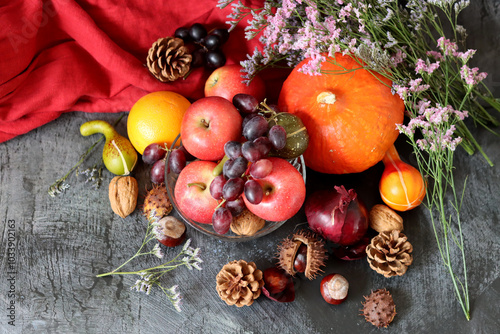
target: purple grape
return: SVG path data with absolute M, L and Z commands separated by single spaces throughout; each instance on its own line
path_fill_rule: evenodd
M 169 165 L 170 171 L 176 174 L 179 174 L 186 165 L 186 159 L 185 155 L 183 151 L 179 149 L 176 149 L 172 150 L 169 156 Z
M 206 57 L 206 64 L 208 68 L 215 69 L 224 66 L 226 62 L 226 58 L 224 54 L 224 53 L 219 50 L 214 50 L 216 51 L 211 51 L 207 52 Z
M 279 113 L 281 112 L 276 104 L 269 104 L 268 106 L 270 110 L 274 111 L 275 113 Z
M 243 145 L 239 142 L 235 141 L 228 141 L 224 146 L 224 151 L 226 155 L 227 155 L 229 159 L 233 159 L 233 160 L 240 156 L 241 156 L 241 147 Z
M 245 196 L 250 203 L 254 204 L 258 204 L 262 201 L 264 193 L 262 187 L 257 181 L 253 180 L 249 180 L 245 182 L 244 188 L 244 192 Z
M 181 28 L 177 28 L 174 33 L 174 37 L 181 38 L 184 42 L 188 42 L 190 39 L 189 28 L 183 27 L 179 27 Z
M 234 96 L 232 100 L 233 105 L 242 113 L 244 114 L 248 114 L 257 112 L 259 105 L 259 101 L 253 96 L 248 94 L 241 93 L 234 95 Z
M 268 123 L 266 119 L 261 115 L 257 115 L 246 122 L 243 128 L 242 134 L 247 140 L 252 141 L 266 134 L 268 130 Z
M 203 48 L 197 48 L 199 49 L 195 49 L 192 54 L 192 58 L 191 65 L 193 68 L 200 67 L 205 64 L 206 56 L 207 51 Z
M 188 152 L 184 146 L 179 146 L 179 150 L 183 151 L 186 159 L 186 161 L 192 161 L 196 159 L 195 157 Z
M 271 161 L 267 159 L 262 159 L 257 161 L 250 166 L 249 173 L 253 178 L 258 179 L 264 178 L 270 174 L 273 168 L 273 165 Z
M 221 45 L 225 43 L 229 38 L 230 34 L 228 30 L 228 29 L 223 28 L 219 28 L 212 31 L 211 34 L 214 35 L 218 36 L 220 39 L 220 41 Z
M 213 215 L 212 218 L 212 224 L 215 232 L 219 234 L 225 234 L 229 231 L 232 221 L 233 217 L 231 213 L 227 208 L 223 207 L 220 207 L 215 210 Z
M 152 167 L 150 173 L 150 177 L 152 182 L 158 184 L 164 183 L 165 179 L 165 162 L 164 160 L 160 160 L 156 162 L 155 162 Z
M 226 201 L 225 203 L 225 207 L 232 213 L 233 217 L 235 217 L 241 214 L 246 208 L 243 198 L 241 196 L 236 199 L 232 201 Z
M 156 143 L 152 143 L 145 148 L 142 155 L 142 159 L 144 163 L 151 165 L 160 160 L 164 158 L 166 154 L 166 150 L 160 145 Z
M 229 179 L 241 177 L 245 172 L 248 166 L 248 162 L 245 158 L 240 156 L 234 160 L 228 160 L 224 163 L 223 170 L 223 175 L 227 177 Z
M 223 187 L 227 181 L 225 177 L 222 175 L 218 175 L 220 176 L 215 177 L 212 181 L 209 188 L 210 193 L 214 199 L 218 200 L 222 199 L 222 193 Z
M 242 154 L 247 160 L 251 162 L 255 162 L 263 158 L 264 158 L 259 148 L 259 145 L 254 143 L 253 141 L 248 141 L 242 144 Z
M 260 116 L 258 113 L 251 113 L 247 115 L 243 118 L 242 124 L 242 128 L 244 128 L 246 124 L 247 123 L 252 119 L 255 117 Z
M 210 35 L 206 36 L 201 42 L 208 50 L 215 50 L 221 45 L 220 38 L 219 36 L 210 34 L 212 35 Z
M 283 149 L 285 147 L 287 138 L 287 134 L 285 129 L 280 125 L 274 125 L 274 127 L 273 125 L 269 131 L 268 136 L 268 137 L 273 147 L 277 150 Z
M 257 147 L 257 148 L 263 157 L 267 156 L 273 147 L 271 141 L 266 137 L 260 137 L 256 139 L 255 138 L 254 143 Z
M 196 23 L 192 25 L 189 30 L 189 34 L 192 40 L 196 42 L 200 42 L 207 34 L 207 30 L 206 29 L 203 25 L 199 23 Z
M 243 193 L 244 187 L 244 180 L 241 178 L 232 178 L 227 181 L 223 187 L 223 198 L 227 200 L 228 201 L 232 201 L 236 199 Z

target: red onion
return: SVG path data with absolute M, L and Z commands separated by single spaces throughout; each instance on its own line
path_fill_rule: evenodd
M 357 195 L 354 189 L 346 190 L 344 186 L 335 186 L 335 191 L 329 190 L 323 190 L 313 193 L 307 200 L 305 204 L 305 212 L 309 226 L 314 231 L 319 234 L 324 238 L 342 246 L 353 245 L 362 239 L 368 228 L 368 213 L 366 207 L 357 199 Z

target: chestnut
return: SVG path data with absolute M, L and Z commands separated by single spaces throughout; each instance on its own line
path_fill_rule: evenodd
M 304 273 L 306 269 L 307 265 L 307 245 L 303 244 L 302 243 L 297 251 L 296 257 L 294 261 L 294 268 L 296 272 Z
M 186 229 L 185 224 L 176 218 L 172 216 L 166 216 L 158 221 L 159 226 L 157 228 L 157 237 L 158 241 L 167 247 L 175 247 L 181 244 L 185 240 L 186 234 Z
M 271 267 L 267 269 L 263 273 L 265 285 L 270 294 L 276 294 L 280 293 L 284 291 L 289 281 L 288 275 L 283 271 L 276 267 Z
M 322 280 L 320 286 L 321 295 L 327 303 L 335 305 L 340 304 L 346 299 L 348 294 L 349 284 L 346 278 L 339 274 L 334 273 L 325 276 Z
M 262 287 L 262 291 L 265 296 L 274 301 L 281 302 L 290 302 L 294 301 L 295 297 L 295 290 L 294 283 L 291 276 L 282 269 L 278 267 L 271 267 L 263 271 L 264 286 Z

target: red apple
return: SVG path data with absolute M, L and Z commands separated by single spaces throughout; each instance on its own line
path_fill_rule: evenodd
M 218 96 L 223 97 L 230 101 L 232 101 L 233 96 L 239 93 L 245 93 L 254 96 L 259 102 L 263 101 L 266 95 L 266 90 L 264 81 L 259 76 L 255 76 L 249 84 L 243 83 L 244 79 L 241 71 L 242 67 L 238 64 L 234 64 L 230 65 L 226 65 L 219 68 L 212 72 L 212 73 L 205 83 L 205 96 Z
M 212 172 L 216 164 L 215 162 L 198 160 L 190 163 L 180 173 L 177 180 L 174 191 L 174 195 L 177 202 L 177 206 L 186 217 L 199 223 L 207 224 L 211 224 L 214 211 L 219 203 L 214 199 L 210 193 L 210 185 L 214 177 Z
M 245 196 L 242 196 L 247 207 L 251 212 L 264 219 L 270 221 L 283 221 L 292 218 L 300 209 L 305 199 L 306 187 L 302 175 L 287 161 L 281 158 L 270 157 L 266 159 L 271 161 L 273 166 L 271 173 L 264 178 L 255 180 L 263 187 L 264 192 L 264 196 L 262 200 L 259 204 L 253 204 L 249 202 Z
M 238 140 L 241 138 L 242 128 L 242 118 L 237 110 L 231 102 L 221 97 L 212 96 L 203 98 L 196 101 L 185 111 L 181 125 L 181 137 L 184 148 L 192 155 L 201 160 L 208 160 L 215 161 L 224 158 L 224 146 L 226 142 Z

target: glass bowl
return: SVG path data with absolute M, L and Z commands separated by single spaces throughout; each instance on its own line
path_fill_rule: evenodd
M 266 235 L 274 231 L 283 225 L 287 221 L 272 222 L 274 221 L 266 221 L 265 226 L 254 234 L 250 236 L 242 235 L 237 235 L 230 230 L 227 234 L 222 235 L 215 232 L 211 224 L 205 224 L 197 222 L 187 217 L 178 206 L 174 193 L 175 186 L 178 176 L 179 175 L 169 171 L 168 164 L 171 150 L 169 150 L 167 154 L 165 170 L 165 183 L 169 198 L 174 208 L 180 217 L 190 226 L 196 230 L 207 235 L 223 240 L 230 241 L 239 241 L 237 242 L 253 240 Z M 306 180 L 306 169 L 303 157 L 301 156 L 297 158 L 289 161 L 301 174 L 303 177 L 305 183 Z M 173 148 L 181 145 L 180 136 L 179 134 L 170 148 Z

